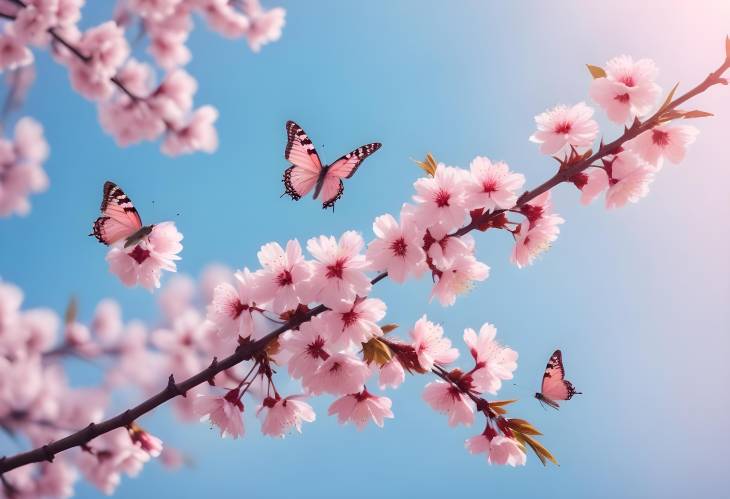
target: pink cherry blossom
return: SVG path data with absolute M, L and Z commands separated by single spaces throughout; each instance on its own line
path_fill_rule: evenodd
M 22 43 L 31 43 L 35 45 L 42 45 L 46 43 L 48 39 L 48 35 L 47 30 L 55 24 L 56 20 L 53 11 L 42 4 L 34 5 L 33 2 L 28 2 L 25 7 L 18 11 L 16 18 L 12 25 L 14 33 Z
M 189 309 L 193 307 L 196 290 L 195 282 L 189 276 L 182 274 L 176 274 L 170 278 L 162 288 L 157 299 L 160 309 L 163 314 L 169 321 L 173 321 Z
M 162 151 L 171 156 L 176 156 L 182 154 L 187 154 L 198 151 L 214 153 L 218 146 L 218 140 L 217 133 L 213 125 L 217 119 L 218 113 L 216 109 L 210 106 L 203 106 L 195 111 L 187 124 L 179 128 L 169 131 L 162 146 Z
M 303 301 L 301 288 L 305 288 L 304 282 L 310 278 L 312 273 L 311 265 L 304 259 L 299 241 L 290 240 L 287 244 L 285 251 L 278 243 L 271 243 L 264 245 L 258 253 L 258 257 L 263 269 L 256 273 L 256 284 L 257 300 L 262 303 L 271 302 L 271 308 L 273 312 L 280 314 L 286 311 L 293 310 Z
M 92 67 L 95 71 L 108 77 L 113 76 L 126 60 L 129 55 L 130 50 L 124 35 L 124 29 L 118 26 L 112 20 L 90 29 L 84 33 L 78 43 L 78 49 L 89 58 L 89 62 L 85 63 Z
M 33 63 L 34 59 L 33 54 L 10 30 L 6 29 L 5 33 L 0 34 L 0 71 L 12 71 L 19 67 L 26 66 Z
M 599 104 L 607 113 L 609 119 L 617 123 L 624 123 L 637 116 L 643 116 L 650 111 L 661 91 L 660 87 L 654 82 L 657 72 L 654 62 L 648 59 L 642 59 L 635 61 L 629 56 L 623 55 L 607 61 L 605 70 L 607 77 L 593 79 L 590 89 L 591 98 Z
M 543 214 L 537 221 L 533 222 L 528 220 L 519 225 L 515 237 L 515 245 L 511 257 L 511 261 L 520 268 L 522 268 L 533 263 L 536 258 L 550 247 L 551 243 L 556 240 L 560 231 L 558 226 L 565 222 L 560 216 L 553 214 Z
M 426 385 L 423 394 L 423 398 L 435 411 L 448 415 L 448 424 L 451 426 L 462 424 L 469 427 L 474 421 L 474 404 L 463 394 L 455 387 L 448 383 L 439 380 Z
M 77 461 L 79 469 L 86 479 L 100 490 L 106 494 L 112 494 L 120 482 L 122 473 L 132 477 L 136 476 L 141 470 L 144 464 L 150 460 L 151 455 L 132 441 L 126 429 L 120 428 L 92 440 L 88 445 L 92 452 L 82 451 Z
M 334 346 L 344 348 L 353 345 L 358 347 L 371 338 L 382 335 L 382 331 L 376 323 L 383 319 L 386 313 L 386 304 L 381 300 L 373 298 L 358 299 L 353 303 L 342 301 L 333 306 L 331 311 L 325 312 L 323 316 L 327 323 Z
M 110 267 L 110 271 L 118 275 L 122 282 L 127 286 L 132 286 L 139 284 L 149 290 L 160 287 L 161 270 L 176 272 L 176 266 L 175 261 L 181 259 L 177 255 L 182 249 L 180 242 L 183 237 L 181 233 L 177 231 L 174 222 L 164 222 L 154 226 L 150 234 L 137 243 L 127 248 L 123 247 L 112 247 L 106 257 Z
M 322 316 L 315 316 L 312 320 L 301 325 L 298 331 L 291 331 L 284 334 L 281 338 L 280 343 L 281 347 L 291 355 L 287 363 L 290 376 L 295 379 L 310 378 L 330 355 L 328 327 Z
M 598 124 L 592 118 L 594 109 L 581 102 L 571 107 L 558 106 L 536 116 L 537 131 L 530 137 L 530 141 L 541 145 L 540 150 L 543 154 L 560 156 L 570 154 L 571 146 L 577 150 L 590 148 L 597 136 L 599 131 Z
M 221 283 L 215 288 L 213 299 L 207 310 L 207 318 L 216 325 L 222 336 L 240 336 L 244 338 L 251 336 L 254 331 L 253 313 L 258 309 L 254 300 L 255 290 L 255 276 L 245 267 L 242 271 L 235 273 L 235 284 Z
M 262 411 L 264 418 L 261 428 L 262 433 L 274 437 L 284 437 L 287 432 L 293 427 L 301 434 L 301 422 L 313 422 L 316 418 L 315 413 L 311 406 L 302 400 L 303 396 L 294 395 L 285 398 L 275 397 L 267 397 L 258 411 Z
M 471 290 L 474 282 L 485 280 L 489 275 L 489 267 L 485 264 L 479 261 L 472 255 L 459 255 L 451 264 L 448 268 L 438 269 L 441 271 L 432 289 L 431 297 L 436 297 L 443 306 L 449 306 L 455 304 L 456 296 Z
M 212 28 L 226 37 L 231 38 L 237 38 L 245 35 L 251 25 L 249 18 L 245 15 L 239 12 L 226 0 L 205 0 L 203 7 L 203 11 L 207 21 Z
M 160 439 L 149 433 L 134 423 L 129 430 L 131 440 L 152 457 L 159 457 L 163 449 L 163 443 Z
M 202 297 L 203 303 L 209 303 L 213 298 L 215 288 L 220 284 L 226 282 L 230 284 L 234 282 L 234 273 L 229 267 L 221 264 L 214 263 L 206 266 L 202 272 L 199 281 L 199 286 Z
M 475 247 L 475 243 L 473 238 L 469 234 L 459 237 L 450 236 L 442 225 L 429 228 L 424 239 L 424 244 L 431 265 L 439 269 L 447 269 L 453 265 L 456 259 L 464 256 L 473 254 Z
M 415 324 L 413 328 L 410 332 L 413 347 L 418 357 L 418 362 L 422 369 L 429 370 L 433 368 L 436 363 L 442 365 L 452 363 L 459 355 L 459 351 L 451 346 L 451 341 L 445 337 L 443 329 L 440 325 L 430 322 L 424 314 Z
M 128 0 L 128 5 L 129 9 L 135 12 L 142 17 L 153 20 L 160 20 L 172 14 L 177 6 L 183 1 L 181 0 Z
M 643 160 L 657 168 L 661 168 L 663 161 L 665 157 L 674 164 L 680 163 L 684 158 L 687 147 L 694 142 L 699 132 L 695 127 L 687 125 L 679 126 L 660 125 L 640 135 L 626 144 L 626 148 L 639 155 Z
M 235 439 L 244 436 L 244 425 L 242 413 L 244 412 L 244 406 L 239 398 L 240 394 L 238 389 L 227 391 L 224 396 L 208 395 L 199 395 L 194 401 L 194 412 L 199 416 L 201 421 L 209 421 L 214 425 L 218 427 L 223 438 L 230 436 Z
M 477 391 L 496 395 L 497 391 L 501 388 L 502 380 L 512 379 L 514 371 L 517 367 L 517 352 L 501 345 L 495 340 L 497 329 L 489 323 L 485 323 L 481 328 L 478 336 L 473 329 L 467 328 L 464 332 L 464 340 L 470 350 L 471 354 L 475 361 L 475 369 L 471 374 L 472 382 Z
M 385 418 L 394 418 L 393 414 L 391 410 L 392 402 L 389 398 L 373 395 L 365 389 L 362 392 L 346 395 L 338 399 L 331 404 L 328 410 L 328 415 L 337 415 L 339 424 L 344 424 L 348 422 L 353 422 L 359 431 L 363 429 L 370 420 L 379 427 L 383 427 Z
M 412 197 L 417 204 L 414 218 L 420 227 L 427 228 L 437 225 L 442 225 L 447 232 L 462 225 L 468 212 L 465 188 L 468 178 L 466 172 L 457 168 L 439 164 L 433 177 L 419 178 L 414 184 L 416 194 Z
M 654 179 L 653 168 L 640 160 L 636 155 L 629 151 L 625 151 L 605 161 L 605 168 L 595 168 L 588 178 L 588 183 L 584 186 L 581 201 L 584 205 L 593 200 L 597 195 L 606 190 L 606 208 L 610 209 L 624 206 L 628 202 L 635 203 L 648 194 L 649 185 Z
M 526 455 L 522 447 L 514 439 L 500 435 L 494 435 L 490 437 L 486 434 L 481 434 L 466 440 L 466 446 L 471 454 L 485 453 L 487 461 L 490 464 L 517 466 L 523 466 L 526 462 Z M 490 427 L 491 433 L 495 432 Z
M 366 364 L 357 358 L 344 352 L 340 352 L 329 356 L 319 367 L 313 376 L 304 379 L 304 386 L 311 394 L 316 395 L 327 393 L 334 395 L 342 395 L 362 391 L 366 380 L 370 374 L 370 370 Z
M 48 144 L 44 138 L 43 127 L 36 121 L 28 117 L 19 119 L 14 130 L 14 143 L 17 156 L 27 162 L 34 163 L 42 163 L 48 158 L 49 152 Z
M 508 164 L 501 162 L 492 163 L 487 157 L 477 156 L 470 164 L 471 175 L 466 187 L 467 193 L 467 203 L 470 209 L 482 208 L 485 210 L 506 209 L 513 207 L 517 199 L 517 192 L 525 183 L 524 175 L 510 172 Z
M 259 52 L 263 45 L 277 40 L 281 37 L 282 29 L 285 23 L 285 15 L 286 11 L 282 8 L 276 8 L 265 10 L 261 7 L 259 0 L 243 0 L 243 11 L 250 21 L 250 25 L 245 33 L 252 51 Z
M 405 380 L 405 371 L 401 363 L 395 357 L 379 368 L 379 376 L 378 383 L 381 390 L 383 390 L 388 387 L 392 388 L 396 388 L 402 384 Z
M 423 233 L 413 221 L 410 211 L 404 207 L 401 213 L 401 224 L 397 222 L 392 215 L 388 214 L 377 217 L 373 224 L 373 231 L 377 238 L 369 243 L 367 251 L 367 256 L 371 270 L 388 271 L 388 276 L 394 281 L 400 283 L 404 282 L 408 276 L 419 277 L 426 269 L 424 252 L 422 248 L 423 242 Z
M 346 231 L 338 241 L 333 237 L 322 236 L 310 239 L 307 244 L 307 249 L 316 260 L 312 265 L 313 274 L 308 284 L 308 295 L 311 301 L 317 301 L 329 307 L 337 305 L 342 300 L 353 302 L 357 296 L 367 296 L 371 287 L 370 281 L 364 272 L 368 262 L 360 252 L 364 245 L 362 237 L 356 231 Z

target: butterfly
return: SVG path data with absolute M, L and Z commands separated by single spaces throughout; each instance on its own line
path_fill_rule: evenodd
M 323 165 L 312 142 L 302 128 L 293 121 L 287 121 L 286 128 L 288 141 L 285 151 L 285 158 L 293 165 L 284 171 L 283 179 L 286 193 L 295 201 L 305 196 L 314 188 L 313 198 L 317 199 L 321 193 L 323 204 L 323 209 L 334 207 L 335 202 L 342 196 L 344 189 L 342 179 L 351 178 L 355 173 L 362 162 L 381 147 L 382 143 L 371 143 L 360 147 L 344 155 L 329 165 Z
M 125 248 L 135 244 L 151 233 L 154 225 L 143 226 L 140 215 L 130 200 L 121 188 L 111 181 L 106 181 L 103 188 L 103 196 L 100 208 L 102 214 L 94 223 L 91 235 L 95 236 L 102 244 L 111 245 L 125 239 Z
M 581 394 L 581 392 L 577 392 L 571 382 L 564 379 L 564 369 L 562 359 L 562 354 L 560 350 L 556 350 L 549 359 L 543 377 L 541 388 L 541 392 L 536 393 L 535 396 L 541 403 L 544 403 L 556 409 L 559 409 L 558 401 L 570 400 L 575 394 Z

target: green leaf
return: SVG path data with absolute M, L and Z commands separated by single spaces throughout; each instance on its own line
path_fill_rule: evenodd
M 591 75 L 594 79 L 603 78 L 605 78 L 607 75 L 604 69 L 598 66 L 590 65 L 591 64 L 586 64 L 586 66 Z

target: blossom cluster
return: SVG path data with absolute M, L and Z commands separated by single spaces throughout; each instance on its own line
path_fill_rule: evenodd
M 694 126 L 671 124 L 672 120 L 710 115 L 700 112 L 665 114 L 653 127 L 599 158 L 600 162 L 570 179 L 581 191 L 581 203 L 588 204 L 604 192 L 606 208 L 622 207 L 629 202 L 636 202 L 647 195 L 651 183 L 662 168 L 665 159 L 676 165 L 683 160 L 688 146 L 695 141 L 698 131 Z M 632 57 L 623 55 L 609 60 L 604 68 L 593 67 L 600 74 L 595 74 L 589 92 L 590 96 L 606 113 L 609 120 L 619 125 L 637 126 L 655 109 L 662 90 L 655 81 L 658 71 L 653 61 L 646 59 L 634 61 Z M 529 139 L 539 144 L 541 153 L 558 156 L 562 164 L 567 164 L 576 159 L 583 159 L 585 152 L 592 153 L 591 148 L 598 138 L 599 126 L 593 118 L 594 110 L 582 102 L 572 106 L 558 106 L 539 115 L 535 119 L 538 129 Z
M 49 48 L 57 62 L 67 67 L 72 88 L 97 105 L 100 124 L 121 146 L 160 139 L 162 152 L 173 156 L 201 151 L 211 153 L 217 149 L 218 141 L 215 125 L 219 112 L 209 104 L 195 108 L 193 103 L 198 83 L 183 67 L 193 58 L 186 42 L 194 26 L 193 13 L 199 13 L 213 30 L 228 38 L 246 38 L 252 51 L 257 52 L 266 44 L 280 39 L 286 12 L 281 8 L 264 9 L 257 0 L 119 0 L 113 20 L 83 30 L 80 25 L 84 0 L 0 0 L 0 72 L 16 73 L 34 63 L 33 47 Z M 48 183 L 45 177 L 37 172 L 38 167 L 21 169 L 12 175 L 6 171 L 14 160 L 6 157 L 4 146 L 0 176 L 0 217 L 12 212 L 27 212 L 27 192 L 44 189 Z M 128 29 L 137 25 L 148 41 L 147 51 L 154 64 L 140 61 L 134 54 L 137 43 L 128 41 Z
M 43 192 L 48 186 L 48 178 L 43 168 L 43 164 L 48 156 L 48 146 L 45 140 L 42 126 L 31 118 L 25 117 L 16 122 L 13 139 L 0 138 L 0 217 L 7 217 L 13 214 L 26 215 L 30 210 L 29 196 L 34 193 Z
M 544 463 L 555 458 L 535 439 L 540 434 L 527 420 L 507 418 L 507 401 L 491 400 L 516 370 L 518 353 L 497 341 L 493 324 L 463 331 L 463 341 L 471 359 L 468 368 L 452 367 L 461 354 L 442 327 L 421 316 L 408 330 L 407 339 L 394 337 L 395 324 L 386 324 L 387 304 L 372 294 L 374 284 L 386 276 L 401 284 L 429 273 L 434 285 L 430 295 L 446 307 L 489 274 L 489 267 L 478 259 L 474 231 L 506 230 L 514 237 L 511 261 L 520 268 L 530 264 L 557 239 L 563 219 L 554 210 L 550 189 L 563 181 L 575 184 L 586 202 L 605 192 L 607 207 L 618 207 L 641 198 L 665 158 L 677 163 L 696 135 L 696 129 L 671 122 L 703 115 L 700 111 L 683 112 L 667 106 L 672 96 L 646 120 L 659 95 L 653 62 L 622 57 L 609 61 L 605 70 L 595 67 L 590 93 L 611 120 L 628 125 L 618 141 L 593 147 L 600 131 L 587 104 L 557 107 L 536 117 L 537 130 L 530 139 L 560 162 L 555 182 L 521 193 L 526 179 L 505 163 L 477 156 L 466 169 L 435 162 L 431 156 L 422 166 L 429 174 L 414 181 L 413 203 L 403 204 L 397 218 L 389 213 L 375 218 L 370 243 L 357 231 L 347 231 L 339 237 L 320 235 L 305 242 L 267 243 L 258 251 L 259 268 L 234 271 L 219 266 L 208 269 L 197 283 L 182 275 L 173 276 L 157 296 L 164 320 L 152 327 L 137 321 L 123 322 L 119 305 L 107 299 L 99 304 L 88 326 L 78 321 L 71 306 L 64 321 L 48 310 L 21 310 L 22 294 L 15 286 L 0 282 L 0 430 L 24 437 L 37 447 L 101 418 L 109 409 L 111 391 L 130 384 L 151 396 L 171 374 L 170 383 L 204 373 L 207 379 L 173 400 L 174 412 L 184 421 L 206 420 L 226 438 L 244 436 L 246 406 L 254 404 L 262 434 L 281 438 L 317 419 L 309 398 L 323 395 L 333 397 L 327 414 L 360 429 L 371 423 L 381 427 L 395 414 L 386 390 L 400 387 L 408 373 L 436 376 L 425 387 L 422 398 L 429 407 L 445 415 L 450 426 L 470 426 L 483 416 L 483 431 L 465 441 L 468 452 L 484 455 L 490 464 L 525 465 L 527 447 Z M 101 490 L 111 494 L 123 475 L 134 476 L 151 457 L 159 456 L 174 465 L 185 459 L 133 422 L 58 457 L 54 463 L 22 467 L 2 475 L 2 493 L 70 496 L 77 471 Z M 129 246 L 113 246 L 107 256 L 111 269 L 125 284 L 159 288 L 161 270 L 175 271 L 182 235 L 168 222 L 151 227 L 150 232 Z M 67 384 L 61 360 L 67 355 L 111 360 L 100 389 L 74 389 Z M 210 371 L 220 359 L 251 348 L 252 354 L 232 367 Z M 174 2 L 139 3 L 158 8 Z M 285 373 L 299 386 L 280 382 Z

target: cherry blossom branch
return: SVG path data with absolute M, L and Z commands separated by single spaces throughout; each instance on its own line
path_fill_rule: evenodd
M 47 30 L 50 36 L 58 43 L 64 47 L 75 56 L 82 61 L 87 64 L 91 61 L 90 57 L 84 54 L 76 47 L 68 41 L 56 31 L 56 29 L 52 27 Z M 116 76 L 112 76 L 110 80 L 113 84 L 134 101 L 140 101 L 144 100 L 142 97 L 138 96 L 129 90 Z M 21 0 L 10 0 L 21 8 L 25 8 L 28 6 Z M 16 20 L 15 16 L 8 14 L 2 14 L 0 17 L 10 20 Z
M 284 324 L 257 341 L 242 342 L 233 354 L 219 361 L 216 357 L 207 368 L 179 383 L 170 375 L 167 385 L 163 390 L 134 407 L 100 423 L 90 423 L 87 427 L 68 436 L 33 450 L 0 459 L 0 474 L 28 464 L 53 460 L 56 454 L 75 447 L 84 447 L 93 439 L 118 428 L 131 427 L 137 419 L 172 399 L 183 396 L 196 386 L 213 382 L 216 375 L 241 363 L 261 355 L 272 342 L 285 332 L 296 328 L 328 309 L 322 304 L 310 310 L 298 311 Z M 637 119 L 619 138 L 608 144 L 601 144 L 597 152 L 589 156 L 574 157 L 561 163 L 560 170 L 551 178 L 534 189 L 524 192 L 517 201 L 516 208 L 522 207 L 530 201 L 588 168 L 596 161 L 616 152 L 623 144 L 656 126 L 677 110 L 678 106 L 718 84 L 728 84 L 722 76 L 730 66 L 730 49 L 724 62 L 717 70 L 711 73 L 698 85 L 675 100 L 670 100 L 659 108 L 656 113 L 642 123 Z M 496 210 L 473 217 L 472 221 L 451 235 L 457 237 L 468 233 L 475 229 L 481 230 L 507 210 Z M 493 414 L 487 401 L 465 392 L 477 404 L 477 408 L 490 418 Z M 437 366 L 431 372 L 449 383 L 454 384 L 448 372 Z M 376 284 L 389 275 L 384 272 L 372 279 L 371 284 Z
M 724 61 L 720 67 L 711 73 L 699 84 L 681 96 L 664 104 L 649 118 L 642 123 L 637 117 L 630 127 L 626 128 L 623 134 L 615 140 L 607 144 L 602 143 L 598 150 L 590 156 L 581 158 L 571 163 L 561 163 L 561 168 L 554 176 L 534 189 L 525 191 L 518 199 L 512 210 L 522 207 L 537 197 L 564 182 L 569 182 L 573 177 L 591 167 L 593 163 L 609 155 L 614 154 L 627 142 L 659 125 L 667 114 L 676 110 L 682 104 L 718 84 L 727 85 L 729 81 L 722 76 L 730 67 L 730 52 L 728 52 Z M 475 218 L 469 224 L 450 235 L 454 237 L 461 236 L 476 228 L 484 226 L 508 210 L 501 209 L 485 213 Z

